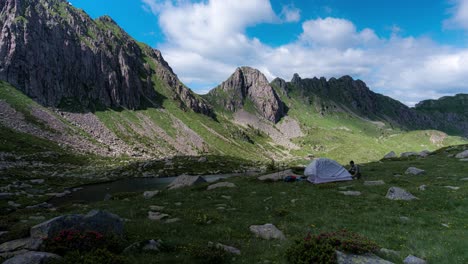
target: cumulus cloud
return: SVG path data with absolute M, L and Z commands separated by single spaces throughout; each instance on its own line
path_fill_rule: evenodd
M 176 1 L 142 0 L 148 10 L 158 15 L 159 24 L 167 39 L 165 43 L 157 47 L 162 50 L 164 56 L 182 80 L 189 86 L 196 86 L 200 92 L 212 87 L 228 78 L 238 66 L 248 65 L 259 69 L 271 80 L 276 77 L 289 80 L 296 71 L 303 77 L 337 77 L 348 75 L 364 80 L 371 89 L 397 99 L 409 105 L 424 99 L 435 98 L 463 91 L 464 80 L 468 74 L 468 50 L 441 45 L 428 38 L 400 37 L 401 28 L 393 31 L 390 37 L 379 36 L 370 28 L 358 29 L 353 22 L 342 18 L 329 17 L 307 20 L 302 23 L 302 33 L 293 42 L 280 46 L 272 46 L 262 43 L 258 38 L 246 36 L 246 28 L 262 23 L 270 23 L 274 25 L 280 21 L 285 22 L 295 20 L 294 15 L 288 18 L 285 12 L 294 11 L 291 7 L 279 14 L 275 14 L 268 0 L 212 0 L 194 3 L 182 0 Z
M 451 10 L 451 12 L 453 16 L 450 18 L 444 21 L 444 26 L 448 28 L 459 28 L 468 29 L 468 0 L 454 0 L 454 5 Z
M 291 5 L 285 5 L 283 7 L 280 15 L 282 19 L 286 22 L 297 22 L 299 21 L 301 17 L 300 13 L 301 13 L 300 9 L 297 8 Z

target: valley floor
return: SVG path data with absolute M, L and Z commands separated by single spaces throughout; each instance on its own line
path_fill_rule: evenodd
M 208 183 L 200 184 L 193 187 L 174 190 L 166 190 L 150 199 L 145 199 L 141 192 L 116 194 L 109 200 L 91 204 L 76 203 L 54 209 L 21 209 L 0 216 L 0 228 L 10 232 L 0 237 L 1 242 L 26 236 L 30 227 L 54 216 L 72 213 L 85 213 L 93 209 L 102 209 L 116 214 L 125 219 L 125 228 L 128 244 L 147 239 L 159 239 L 166 245 L 164 251 L 153 254 L 147 253 L 127 255 L 132 263 L 194 263 L 193 249 L 207 247 L 209 241 L 239 248 L 242 253 L 228 258 L 233 263 L 286 263 L 285 251 L 297 240 L 303 239 L 308 233 L 315 234 L 346 229 L 363 235 L 375 241 L 379 246 L 400 252 L 400 256 L 388 259 L 399 264 L 409 253 L 424 259 L 431 263 L 468 263 L 468 239 L 468 161 L 462 161 L 452 156 L 468 147 L 460 146 L 442 149 L 425 158 L 418 157 L 400 158 L 370 163 L 361 165 L 363 179 L 347 182 L 315 185 L 305 182 L 262 182 L 253 177 L 236 177 L 225 180 L 236 184 L 235 188 L 222 188 L 207 190 Z M 263 240 L 254 236 L 249 230 L 249 225 L 262 225 L 271 222 L 286 235 L 287 240 Z M 410 201 L 397 201 L 384 198 L 388 189 L 393 186 L 404 188 L 419 199 Z M 179 220 L 171 223 L 147 219 L 150 206 L 160 206 L 159 211 Z M 405 175 L 405 171 L 410 165 L 427 171 L 421 175 Z M 359 191 L 360 196 L 344 196 L 342 190 Z M 384 185 L 368 186 L 364 182 L 383 180 Z M 0 204 L 4 209 L 9 206 L 3 199 Z M 420 185 L 426 185 L 425 191 L 420 189 Z M 76 181 L 63 183 L 74 185 Z M 2 184 L 8 180 L 3 176 Z

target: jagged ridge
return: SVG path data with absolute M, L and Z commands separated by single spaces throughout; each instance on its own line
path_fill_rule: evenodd
M 0 79 L 10 83 L 38 102 L 46 106 L 58 107 L 68 103 L 74 105 L 78 104 L 87 109 L 114 107 L 123 107 L 131 109 L 157 105 L 162 96 L 155 91 L 154 77 L 161 79 L 174 91 L 174 99 L 179 100 L 182 105 L 202 114 L 212 115 L 211 109 L 204 101 L 182 85 L 158 51 L 138 43 L 122 30 L 111 18 L 106 16 L 93 20 L 84 12 L 73 7 L 68 2 L 61 0 L 5 0 L 0 3 L 0 23 L 1 27 L 0 44 Z

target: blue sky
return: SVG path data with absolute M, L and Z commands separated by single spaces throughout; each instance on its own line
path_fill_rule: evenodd
M 246 65 L 258 68 L 271 80 L 277 76 L 289 80 L 296 71 L 304 78 L 317 76 L 338 77 L 346 74 L 364 80 L 372 90 L 391 96 L 411 106 L 420 100 L 463 92 L 468 93 L 468 85 L 464 83 L 468 72 L 468 0 L 411 0 L 376 1 L 372 0 L 310 0 L 306 1 L 282 0 L 208 0 L 202 1 L 172 0 L 69 0 L 75 7 L 82 8 L 93 18 L 108 14 L 134 38 L 162 51 L 164 57 L 185 84 L 197 92 L 203 93 L 229 77 L 236 67 Z

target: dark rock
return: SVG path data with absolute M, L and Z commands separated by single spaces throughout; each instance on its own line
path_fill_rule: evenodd
M 11 241 L 10 241 L 0 244 L 0 253 L 11 252 L 20 250 L 24 249 L 29 250 L 34 250 L 32 251 L 39 249 L 42 244 L 43 241 L 41 239 L 33 238 L 21 238 L 23 239 L 19 239 Z
M 60 216 L 49 220 L 32 227 L 30 231 L 31 237 L 34 238 L 44 239 L 58 234 L 61 230 L 68 229 L 73 229 L 82 231 L 91 230 L 106 234 L 111 234 L 121 236 L 123 235 L 123 220 L 116 215 L 103 211 L 97 210 L 93 210 L 85 215 L 77 214 Z

